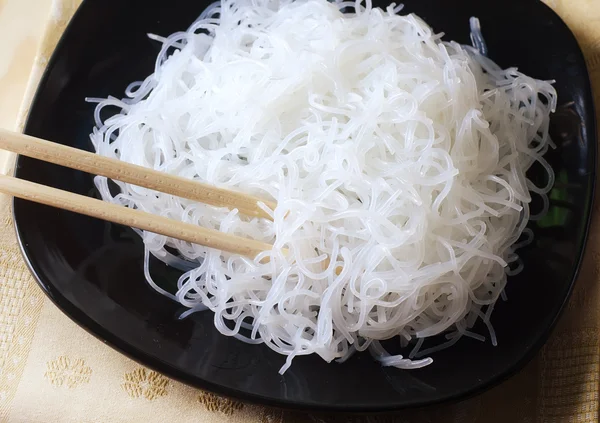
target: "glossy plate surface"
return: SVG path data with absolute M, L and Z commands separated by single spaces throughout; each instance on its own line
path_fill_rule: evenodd
M 535 78 L 556 80 L 560 107 L 553 119 L 553 135 L 558 148 L 546 156 L 558 175 L 548 219 L 532 226 L 536 241 L 522 252 L 526 270 L 508 281 L 508 302 L 499 301 L 492 319 L 499 341 L 498 347 L 464 338 L 453 347 L 434 355 L 434 365 L 410 372 L 378 366 L 368 355 L 357 355 L 344 364 L 327 364 L 317 357 L 300 357 L 283 377 L 277 372 L 285 360 L 264 346 L 251 346 L 221 335 L 214 329 L 212 313 L 201 313 L 182 321 L 177 319 L 183 308 L 158 294 L 146 284 L 142 271 L 142 244 L 131 229 L 20 200 L 14 203 L 15 223 L 24 254 L 45 293 L 74 321 L 118 350 L 167 375 L 205 389 L 250 401 L 316 410 L 379 411 L 426 405 L 471 395 L 497 383 L 522 367 L 546 340 L 572 288 L 584 248 L 589 221 L 595 176 L 596 146 L 594 114 L 591 91 L 582 53 L 568 28 L 549 8 L 535 0 L 480 1 L 406 0 L 405 11 L 418 13 L 437 31 L 461 43 L 469 43 L 469 16 L 479 16 L 491 57 L 503 66 L 516 66 Z M 209 3 L 197 0 L 86 0 L 69 26 L 50 63 L 32 107 L 25 132 L 89 151 L 94 106 L 84 102 L 84 97 L 122 96 L 127 84 L 151 74 L 159 46 L 145 36 L 148 32 L 164 36 L 187 28 Z M 16 176 L 85 195 L 96 195 L 90 175 L 23 157 L 19 158 Z M 178 277 L 174 269 L 156 266 L 166 284 Z

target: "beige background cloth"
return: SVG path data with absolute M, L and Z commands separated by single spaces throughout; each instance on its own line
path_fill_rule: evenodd
M 226 399 L 181 384 L 146 368 L 114 351 L 69 320 L 45 297 L 26 268 L 17 246 L 11 219 L 9 198 L 0 195 L 0 422 L 124 423 L 129 422 L 258 422 L 262 423 L 309 422 L 489 423 L 527 423 L 598 422 L 600 354 L 599 347 L 600 314 L 600 201 L 597 202 L 590 240 L 580 276 L 573 295 L 552 338 L 532 362 L 520 373 L 501 385 L 481 395 L 460 403 L 427 410 L 372 416 L 332 416 L 276 410 Z M 595 99 L 600 111 L 600 0 L 546 0 L 547 4 L 557 11 L 573 31 L 582 45 L 595 88 Z M 32 97 L 42 72 L 61 34 L 81 0 L 52 0 L 53 4 L 40 49 L 35 60 L 16 128 L 21 129 Z M 4 153 L 0 159 L 4 171 L 11 171 L 12 157 Z

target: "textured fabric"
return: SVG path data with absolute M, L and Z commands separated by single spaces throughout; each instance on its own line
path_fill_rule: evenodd
M 599 351 L 600 237 L 599 209 L 595 214 L 589 245 L 579 279 L 569 305 L 551 339 L 533 361 L 520 373 L 501 385 L 481 395 L 463 402 L 429 410 L 365 417 L 331 416 L 289 412 L 240 403 L 197 390 L 171 380 L 122 356 L 79 328 L 46 299 L 30 275 L 18 251 L 7 197 L 0 197 L 0 421 L 17 422 L 115 423 L 122 422 L 254 422 L 269 423 L 292 422 L 365 422 L 446 423 L 513 422 L 517 423 L 598 422 Z M 594 85 L 596 104 L 600 104 L 600 0 L 547 0 L 548 4 L 559 13 L 576 35 L 584 51 Z M 81 0 L 55 0 L 46 33 L 34 65 L 17 126 L 21 128 L 34 90 L 59 37 Z M 5 171 L 11 170 L 12 156 L 4 155 L 0 159 Z

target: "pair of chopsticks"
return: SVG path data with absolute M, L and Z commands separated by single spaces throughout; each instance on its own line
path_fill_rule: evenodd
M 271 219 L 269 215 L 257 205 L 259 201 L 274 211 L 276 203 L 233 191 L 212 186 L 99 155 L 15 132 L 0 129 L 0 149 L 7 150 L 18 154 L 128 183 L 219 207 L 236 208 L 242 213 L 249 216 Z M 113 204 L 92 198 L 5 175 L 0 175 L 0 192 L 16 197 L 112 222 L 140 229 L 216 249 L 253 258 L 258 254 L 272 249 L 272 245 L 177 221 L 149 213 Z

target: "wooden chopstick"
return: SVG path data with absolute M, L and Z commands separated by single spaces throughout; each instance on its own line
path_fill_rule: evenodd
M 231 209 L 237 208 L 239 212 L 249 216 L 272 219 L 267 213 L 258 206 L 259 200 L 273 210 L 277 207 L 275 202 L 260 199 L 256 197 L 168 174 L 144 167 L 59 144 L 0 128 L 0 149 L 2 149 L 33 158 L 93 174 L 104 176 L 109 178 L 219 207 L 225 207 Z
M 271 250 L 272 245 L 258 241 L 244 238 L 205 228 L 191 224 L 173 220 L 145 212 L 117 205 L 92 198 L 4 175 L 0 175 L 0 192 L 20 198 L 116 223 L 144 230 L 235 254 L 239 254 L 252 258 L 261 252 Z

